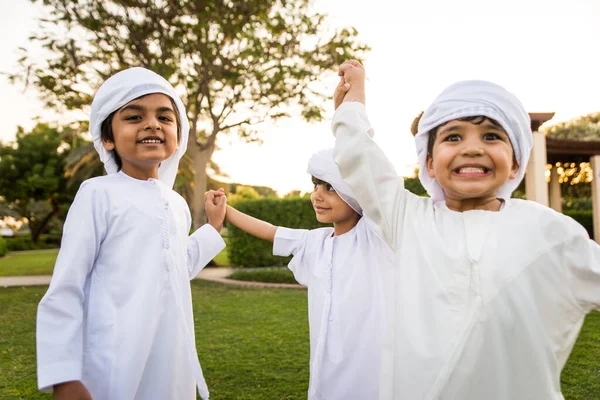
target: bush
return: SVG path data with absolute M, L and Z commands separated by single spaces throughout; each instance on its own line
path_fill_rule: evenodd
M 247 200 L 240 200 L 234 203 L 234 207 L 242 212 L 277 226 L 292 228 L 312 229 L 325 226 L 317 221 L 309 198 L 290 197 L 281 199 L 277 198 L 266 198 Z M 228 252 L 230 261 L 232 265 L 259 267 L 279 265 L 286 265 L 292 257 L 277 257 L 272 255 L 272 243 L 255 238 L 233 226 L 228 224 L 229 247 Z
M 42 235 L 39 240 L 37 244 L 33 242 L 30 236 L 19 236 L 10 238 L 6 238 L 6 246 L 9 251 L 24 251 L 28 250 L 49 249 L 55 248 L 59 247 L 54 237 L 50 239 L 50 241 L 46 242 L 46 237 Z
M 293 273 L 287 268 L 262 268 L 260 269 L 248 269 L 238 270 L 228 277 L 228 279 L 247 281 L 273 283 L 284 283 L 295 284 L 299 283 L 295 279 Z
M 592 210 L 567 210 L 562 213 L 574 219 L 582 225 L 587 231 L 590 237 L 590 238 L 594 239 L 593 230 L 593 215 Z
M 5 241 L 1 236 L 0 238 L 0 257 L 1 257 L 5 256 L 8 252 L 8 250 Z

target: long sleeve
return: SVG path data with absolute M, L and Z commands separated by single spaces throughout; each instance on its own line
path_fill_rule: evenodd
M 582 227 L 578 225 L 577 230 L 566 244 L 565 259 L 570 275 L 570 285 L 572 293 L 580 305 L 586 313 L 594 309 L 600 309 L 600 245 L 590 239 Z
M 79 190 L 68 213 L 63 232 L 62 245 L 58 256 L 49 288 L 39 305 L 37 315 L 37 332 L 36 336 L 37 348 L 38 383 L 40 390 L 49 390 L 53 385 L 67 381 L 82 379 L 83 326 L 84 314 L 85 287 L 107 229 L 107 205 L 103 193 L 94 189 L 92 185 L 84 183 Z
M 192 279 L 217 255 L 225 248 L 225 242 L 218 232 L 209 224 L 205 224 L 197 230 L 189 237 L 187 254 L 188 258 L 188 267 L 190 280 Z
M 292 271 L 297 282 L 307 287 L 310 280 L 310 264 L 308 259 L 306 250 L 309 237 L 309 231 L 302 229 L 294 229 L 278 227 L 275 236 L 273 244 L 273 255 L 287 257 L 285 256 L 294 255 L 287 267 Z
M 384 239 L 395 250 L 398 234 L 397 230 L 404 217 L 406 206 L 410 193 L 404 189 L 403 178 L 398 175 L 393 166 L 378 146 L 372 139 L 373 131 L 366 115 L 364 105 L 358 102 L 345 102 L 340 105 L 333 118 L 332 125 L 332 130 L 336 140 L 334 148 L 334 157 L 343 178 L 352 189 L 366 215 L 374 221 Z

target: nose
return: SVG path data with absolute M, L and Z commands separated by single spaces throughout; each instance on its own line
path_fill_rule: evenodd
M 147 130 L 160 130 L 161 128 L 161 126 L 159 122 L 156 118 L 150 118 L 147 124 L 144 129 Z
M 323 199 L 323 195 L 322 197 L 323 191 L 323 185 L 317 185 L 313 193 L 313 197 L 315 201 L 322 201 Z
M 463 146 L 461 150 L 461 155 L 466 156 L 479 156 L 483 155 L 485 151 L 481 142 L 481 141 L 473 138 L 463 141 Z

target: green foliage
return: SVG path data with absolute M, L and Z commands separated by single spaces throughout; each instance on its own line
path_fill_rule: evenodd
M 5 256 L 8 252 L 8 249 L 4 240 L 1 236 L 0 238 L 0 257 L 1 257 Z
M 19 126 L 14 145 L 0 145 L 0 189 L 7 214 L 27 218 L 33 239 L 35 243 L 54 218 L 59 215 L 63 204 L 69 204 L 73 199 L 75 188 L 70 187 L 64 175 L 64 160 L 68 151 L 72 146 L 78 143 L 73 137 L 71 128 L 58 128 L 40 122 L 28 134 Z
M 551 137 L 557 138 L 578 140 L 587 141 L 596 141 L 600 140 L 600 112 L 596 112 L 578 117 L 569 121 L 557 123 L 546 128 L 544 130 L 547 135 Z
M 287 267 L 277 268 L 271 268 L 265 267 L 258 269 L 249 269 L 237 270 L 227 278 L 229 279 L 255 282 L 278 283 L 284 283 L 295 284 L 299 283 L 295 279 L 293 273 Z
M 416 195 L 421 196 L 428 196 L 427 192 L 423 186 L 422 185 L 418 177 L 418 169 L 417 171 L 417 175 L 413 177 L 404 177 L 404 187 L 409 191 Z
M 321 84 L 324 73 L 331 72 L 343 61 L 350 58 L 360 58 L 370 48 L 357 41 L 357 31 L 351 27 L 334 31 L 327 28 L 326 16 L 315 11 L 312 0 L 265 0 L 199 2 L 192 0 L 162 1 L 145 1 L 113 0 L 99 1 L 43 0 L 46 15 L 42 16 L 40 28 L 32 35 L 32 42 L 39 47 L 23 53 L 20 72 L 10 75 L 11 82 L 21 82 L 37 88 L 49 108 L 78 110 L 89 106 L 94 92 L 104 80 L 118 71 L 134 66 L 141 66 L 153 70 L 184 91 L 182 98 L 188 109 L 192 138 L 196 137 L 197 146 L 188 152 L 194 159 L 191 167 L 197 169 L 194 178 L 197 193 L 204 193 L 206 188 L 206 168 L 211 166 L 210 158 L 215 148 L 216 137 L 220 132 L 233 133 L 248 141 L 259 141 L 258 123 L 299 115 L 308 121 L 318 121 L 324 118 L 324 104 L 331 98 Z M 203 199 L 193 199 L 194 203 L 203 203 Z
M 304 198 L 262 198 L 254 200 L 242 200 L 236 203 L 235 207 L 240 211 L 259 219 L 266 221 L 276 226 L 295 228 L 312 229 L 325 226 L 317 221 L 310 199 Z M 241 265 L 251 267 L 260 267 L 278 265 L 286 265 L 291 258 L 277 257 L 272 255 L 272 243 L 258 239 L 240 230 L 232 225 L 228 225 L 229 243 L 229 259 L 233 265 Z
M 594 239 L 593 230 L 593 214 L 592 210 L 564 210 L 562 213 L 574 219 L 582 225 L 587 231 L 590 237 Z
M 20 236 L 8 238 L 5 238 L 6 245 L 9 251 L 23 251 L 45 249 L 57 248 L 58 246 L 55 240 L 50 240 L 49 244 L 47 241 L 48 235 L 41 235 L 38 242 L 34 242 L 32 238 L 28 236 Z

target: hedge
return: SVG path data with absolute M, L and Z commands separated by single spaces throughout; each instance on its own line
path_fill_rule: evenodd
M 594 238 L 593 233 L 593 214 L 592 210 L 566 210 L 562 213 L 574 219 L 582 225 L 587 231 L 589 235 L 592 240 Z
M 276 198 L 266 198 L 242 200 L 237 201 L 232 205 L 240 211 L 254 217 L 268 222 L 276 226 L 295 228 L 312 229 L 325 226 L 317 221 L 309 198 L 291 197 L 282 199 Z M 228 251 L 229 259 L 232 265 L 239 265 L 249 267 L 259 267 L 280 265 L 286 265 L 292 257 L 277 257 L 272 255 L 273 243 L 255 238 L 228 223 L 228 234 L 229 240 Z
M 33 242 L 30 236 L 18 236 L 5 239 L 7 249 L 10 251 L 20 251 L 31 250 L 46 249 L 59 248 L 59 241 L 55 236 L 41 235 L 39 240 L 37 244 Z
M 0 238 L 0 257 L 1 257 L 5 256 L 8 252 L 8 250 L 5 241 L 1 236 Z

